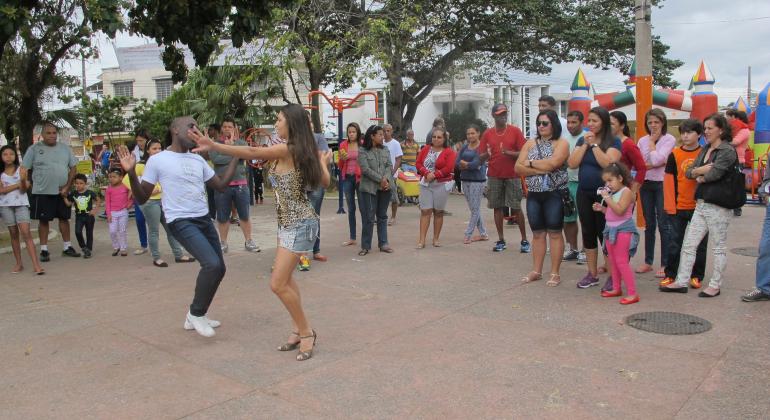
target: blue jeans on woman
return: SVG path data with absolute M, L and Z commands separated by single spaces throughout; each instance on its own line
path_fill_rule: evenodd
M 355 241 L 356 239 L 356 197 L 358 195 L 358 186 L 354 175 L 348 175 L 343 181 L 343 192 L 347 205 L 347 210 L 350 233 L 349 239 Z
M 756 287 L 763 291 L 765 293 L 770 294 L 770 206 L 766 206 L 766 212 L 761 237 L 760 235 L 759 252 L 759 256 L 756 265 Z
M 669 244 L 669 222 L 664 211 L 663 192 L 663 183 L 660 181 L 652 181 L 646 180 L 641 187 L 640 191 L 643 213 L 645 221 L 645 263 L 649 265 L 653 265 L 655 249 L 656 228 L 660 231 L 660 245 L 661 263 L 662 268 L 666 266 L 668 258 L 665 244 Z
M 375 222 L 377 226 L 378 247 L 382 248 L 388 244 L 387 233 L 387 211 L 389 207 L 392 192 L 379 190 L 376 194 L 360 193 L 360 200 L 359 204 L 361 208 L 362 220 L 362 234 L 361 249 L 366 250 L 370 250 L 373 237 L 373 230 Z
M 194 297 L 190 309 L 190 314 L 194 316 L 205 316 L 221 281 L 225 275 L 226 269 L 217 231 L 211 219 L 207 215 L 200 217 L 177 219 L 168 224 L 169 229 L 177 241 L 191 254 L 199 261 L 201 268 L 197 277 Z
M 148 248 L 147 231 L 146 222 L 142 211 L 140 207 L 137 203 L 134 203 L 135 211 L 135 220 L 137 228 L 141 248 Z

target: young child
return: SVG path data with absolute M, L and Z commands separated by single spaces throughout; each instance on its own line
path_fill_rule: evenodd
M 696 204 L 695 193 L 698 184 L 696 180 L 687 178 L 685 174 L 687 168 L 691 166 L 702 150 L 698 140 L 703 133 L 703 125 L 699 120 L 689 119 L 682 122 L 679 128 L 681 136 L 682 145 L 675 148 L 669 156 L 665 169 L 664 188 L 664 208 L 669 217 L 671 230 L 669 238 L 670 242 L 668 248 L 668 263 L 665 269 L 665 278 L 660 282 L 660 286 L 665 286 L 674 282 L 678 271 L 682 244 L 687 226 L 693 216 Z M 705 273 L 708 239 L 708 233 L 697 247 L 695 263 L 692 270 L 690 282 L 690 287 L 697 289 L 701 287 L 701 283 Z
M 127 235 L 128 209 L 133 205 L 131 195 L 131 191 L 122 183 L 123 175 L 122 171 L 117 168 L 112 168 L 109 173 L 109 180 L 110 184 L 107 188 L 105 195 L 105 209 L 109 224 L 109 230 L 113 248 L 112 256 L 127 256 Z
M 593 203 L 593 210 L 605 213 L 606 225 L 604 231 L 604 244 L 611 262 L 613 283 L 612 290 L 602 291 L 601 296 L 606 297 L 617 297 L 622 295 L 621 280 L 625 283 L 628 295 L 620 300 L 620 304 L 626 305 L 635 303 L 639 301 L 639 297 L 636 292 L 634 274 L 629 262 L 630 257 L 636 250 L 639 236 L 633 220 L 633 214 L 635 195 L 630 188 L 632 179 L 627 168 L 622 163 L 613 163 L 603 169 L 602 178 L 606 185 L 597 191 L 602 197 L 602 201 L 608 206 L 604 207 L 601 203 Z
M 91 258 L 93 247 L 93 232 L 98 204 L 98 196 L 92 191 L 87 189 L 87 177 L 83 174 L 77 174 L 73 180 L 75 191 L 71 192 L 65 200 L 65 204 L 70 207 L 75 206 L 75 235 L 83 253 L 83 258 Z M 86 241 L 83 237 L 83 231 L 84 227 L 86 231 Z
M 19 159 L 14 147 L 7 145 L 0 148 L 0 214 L 10 233 L 12 248 L 16 263 L 11 272 L 15 274 L 23 270 L 21 255 L 20 235 L 24 240 L 34 268 L 34 272 L 39 275 L 46 273 L 40 264 L 30 230 L 30 221 L 29 202 L 26 192 L 29 186 L 26 169 L 20 167 Z

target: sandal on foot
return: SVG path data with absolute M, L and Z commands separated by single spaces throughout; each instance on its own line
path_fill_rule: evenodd
M 472 239 L 469 237 L 465 237 L 463 241 L 463 244 L 470 244 L 472 243 Z
M 184 257 L 175 258 L 175 262 L 178 263 L 191 263 L 196 261 L 197 260 L 193 257 L 187 256 L 182 256 Z
M 317 337 L 316 331 L 312 330 L 312 335 L 306 336 L 300 336 L 300 340 L 304 339 L 308 339 L 312 338 L 313 342 L 310 350 L 306 351 L 299 351 L 296 357 L 296 361 L 304 361 L 309 359 L 312 357 Z
M 163 268 L 168 267 L 168 264 L 164 261 L 159 259 L 153 261 L 153 265 L 157 267 Z
M 366 256 L 369 252 L 369 250 L 363 249 L 361 249 L 358 254 L 360 256 Z
M 292 343 L 288 342 L 282 345 L 277 348 L 278 351 L 290 351 L 294 350 L 299 347 L 300 343 L 300 341 L 299 341 Z M 291 332 L 291 336 L 296 336 L 300 337 L 298 332 Z
M 425 248 L 425 244 L 423 243 L 418 243 L 415 248 L 418 249 L 423 249 Z
M 521 279 L 522 284 L 523 283 L 528 283 L 540 280 L 542 279 L 542 275 L 543 274 L 532 271 Z
M 546 283 L 547 286 L 554 287 L 560 285 L 561 281 L 560 275 L 555 273 L 550 274 L 550 278 Z
M 437 241 L 435 241 L 432 243 L 433 247 L 441 247 L 441 244 Z
M 356 241 L 354 240 L 349 240 L 342 243 L 342 246 L 351 246 L 356 244 Z
M 379 248 L 380 252 L 389 253 L 393 253 L 394 251 L 391 247 L 387 246 L 382 246 L 384 247 Z

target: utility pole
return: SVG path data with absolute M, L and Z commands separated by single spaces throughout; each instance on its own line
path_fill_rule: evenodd
M 636 86 L 636 140 L 647 134 L 644 119 L 646 114 L 652 107 L 652 89 L 653 85 L 652 70 L 652 50 L 651 27 L 651 7 L 648 0 L 635 0 L 635 48 L 637 77 Z
M 83 110 L 85 106 L 86 102 L 87 89 L 86 70 L 85 56 L 84 53 L 81 57 L 82 84 L 82 93 L 81 103 L 82 103 L 80 119 L 81 119 L 79 130 L 79 138 L 82 145 L 85 138 L 85 124 L 86 122 L 83 114 Z M 85 145 L 84 150 L 85 152 Z

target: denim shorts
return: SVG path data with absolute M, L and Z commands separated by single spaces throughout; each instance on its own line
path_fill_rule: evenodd
M 532 231 L 537 232 L 546 230 L 550 232 L 561 232 L 563 225 L 563 205 L 560 192 L 556 191 L 536 192 L 530 191 L 526 202 L 527 210 L 527 217 Z
M 214 196 L 216 211 L 216 218 L 219 223 L 227 223 L 230 219 L 232 205 L 234 202 L 239 219 L 244 220 L 248 220 L 250 216 L 250 194 L 248 185 L 239 185 L 235 186 L 228 186 L 224 192 L 215 191 Z
M 0 214 L 4 223 L 8 227 L 15 226 L 20 223 L 30 223 L 30 214 L 29 207 L 25 205 L 20 206 L 6 206 L 0 207 Z
M 314 245 L 316 240 L 319 236 L 319 219 L 304 219 L 291 226 L 287 227 L 283 227 L 279 226 L 278 231 L 279 246 L 295 253 L 308 253 L 313 251 Z

